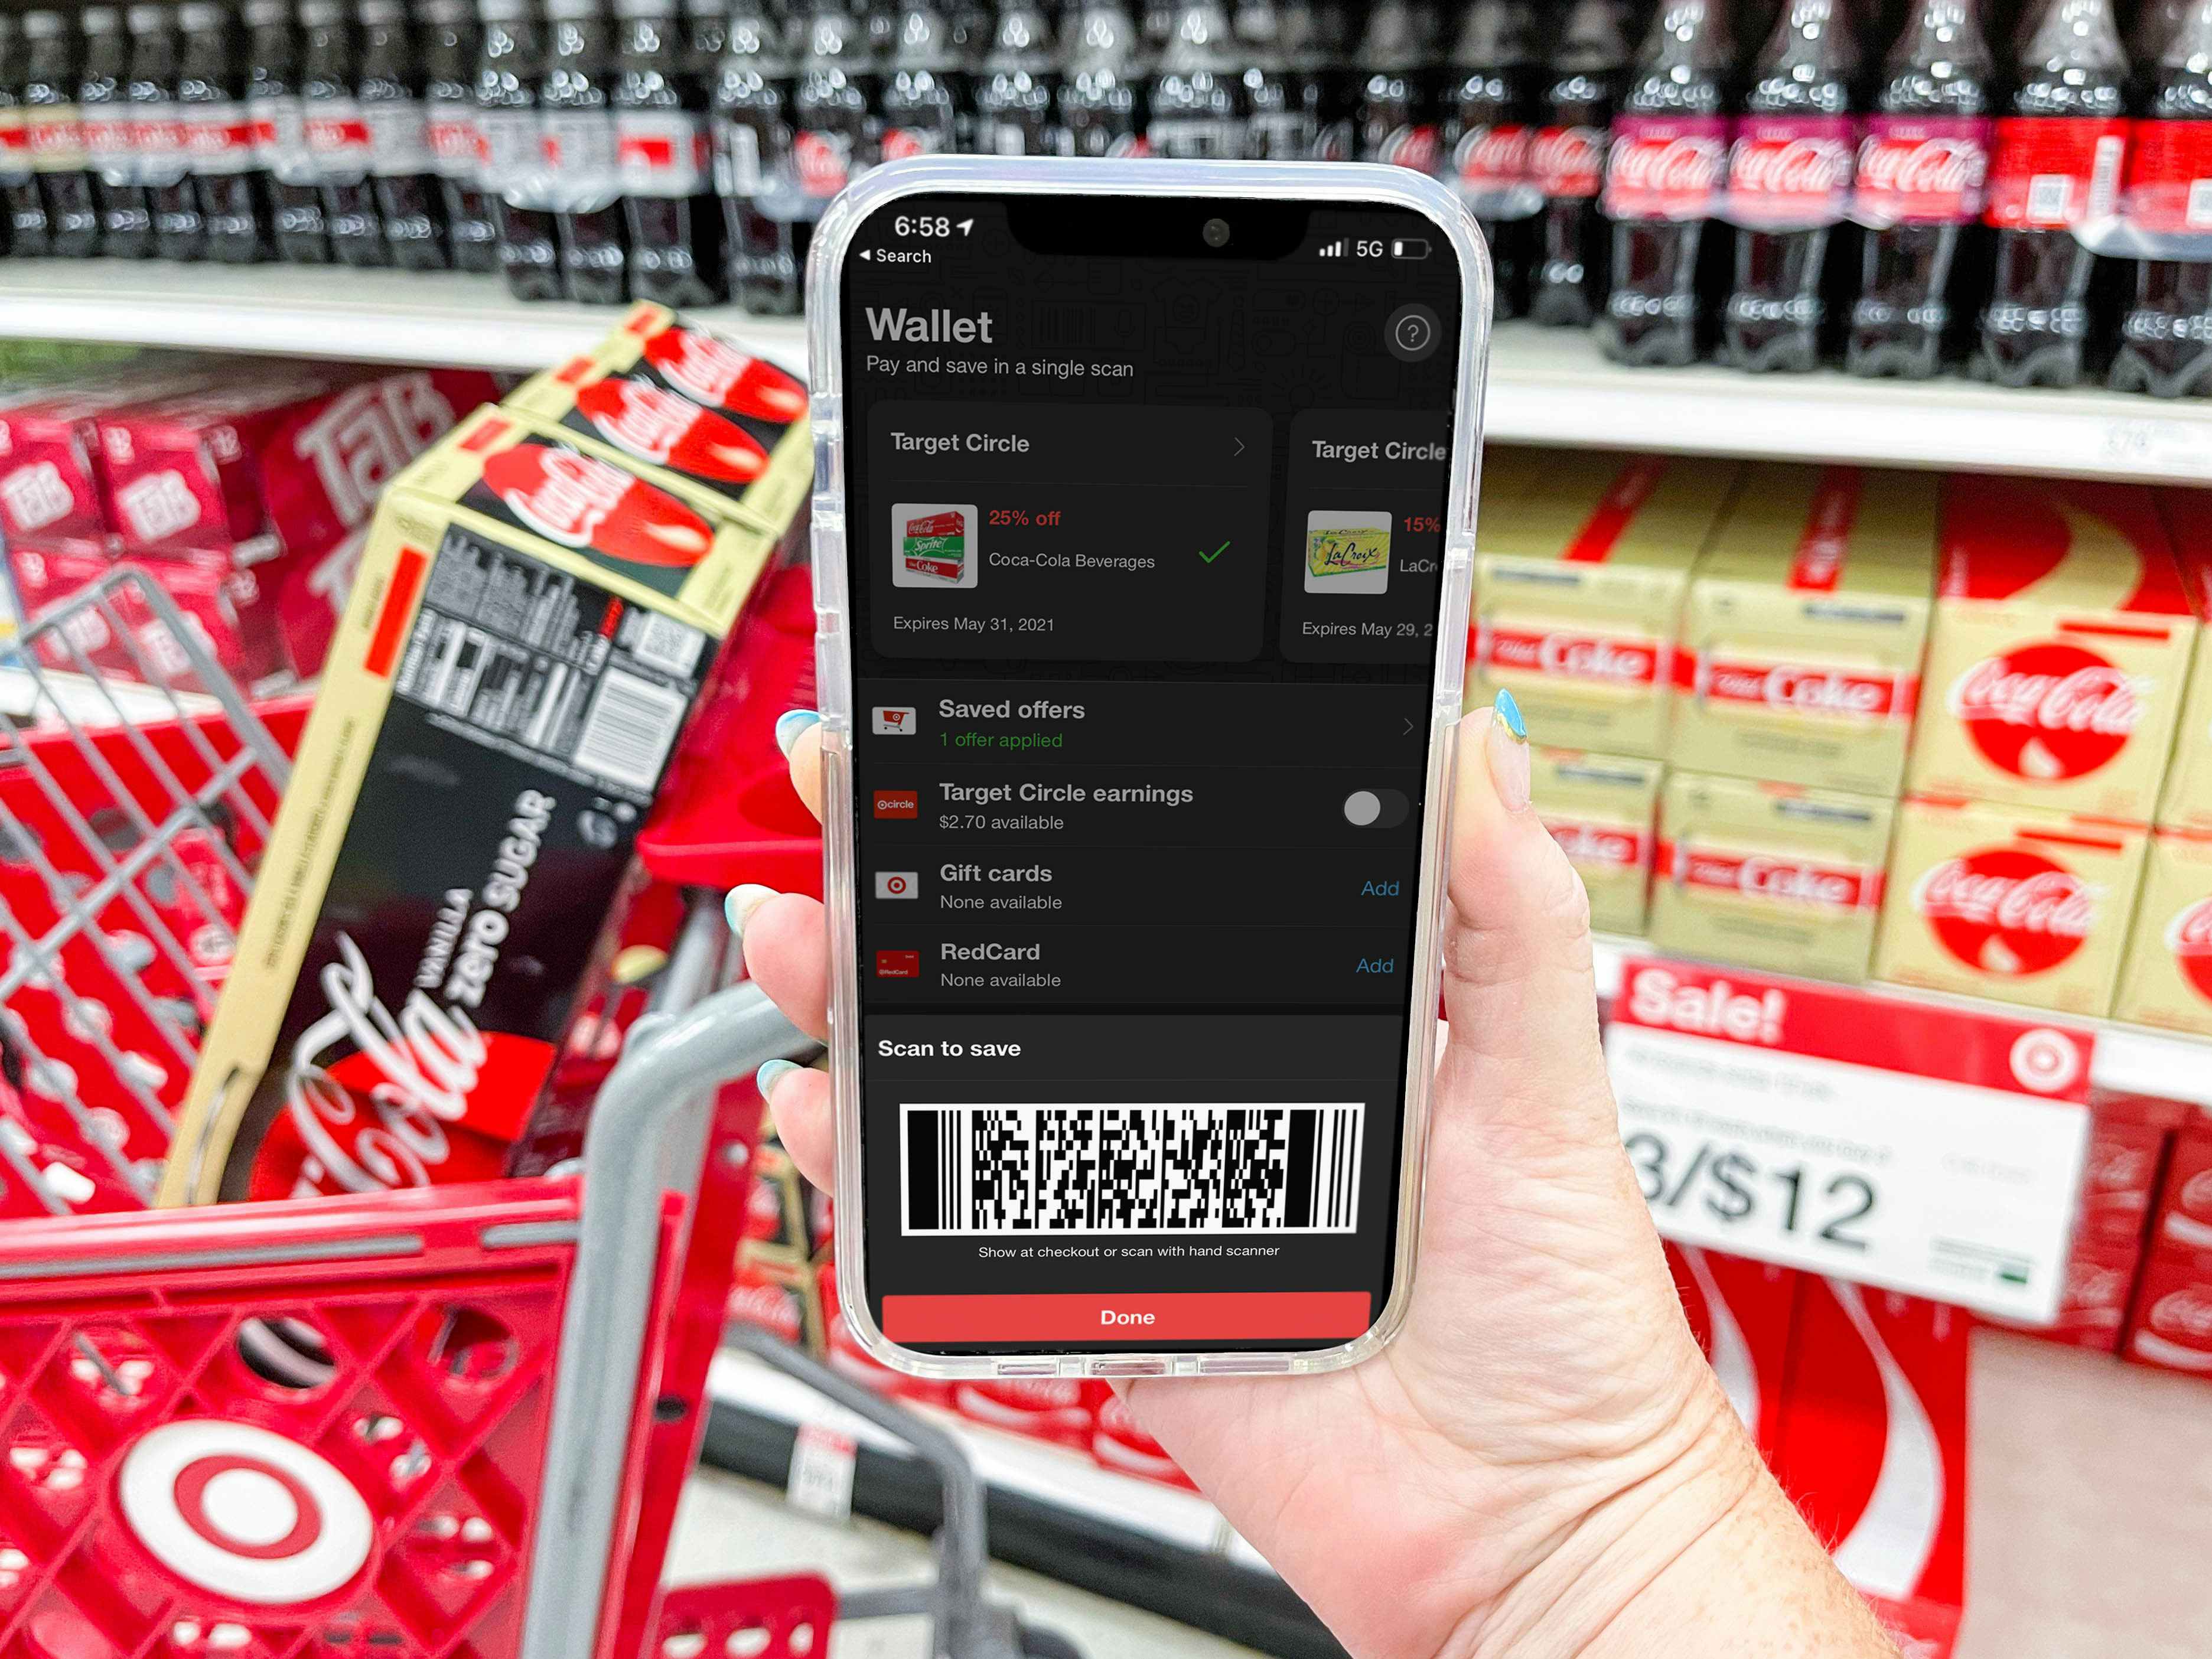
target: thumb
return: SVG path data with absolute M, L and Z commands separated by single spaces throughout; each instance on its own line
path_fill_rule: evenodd
M 1532 757 L 1524 719 L 1510 693 L 1501 690 L 1492 707 L 1466 721 L 1458 757 L 1443 939 L 1443 999 L 1451 1033 L 1439 1096 L 1483 1102 L 1487 1115 L 1509 1119 L 1534 1113 L 1563 1128 L 1568 1113 L 1610 1137 L 1614 1132 L 1598 1035 L 1588 896 L 1579 876 L 1539 818 L 1530 801 Z

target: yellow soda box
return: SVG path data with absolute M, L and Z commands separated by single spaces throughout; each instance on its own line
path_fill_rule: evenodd
M 2115 1018 L 2130 1023 L 2212 1037 L 2212 834 L 2163 830 L 2153 833 L 2148 855 L 2142 889 L 2113 1012 Z
M 1693 574 L 1674 668 L 1677 697 L 1668 756 L 1679 768 L 1893 798 L 1900 785 L 1920 685 L 1920 669 L 1934 597 L 1938 485 L 1933 474 L 1869 472 L 1862 468 L 1759 465 L 1747 467 L 1742 485 Z
M 770 555 L 772 539 L 708 489 L 644 479 L 500 408 L 484 408 L 405 470 L 381 499 L 238 942 L 234 963 L 191 1083 L 160 1195 L 167 1204 L 365 1191 L 498 1176 L 522 1142 L 625 888 L 635 838 L 730 626 Z
M 2158 821 L 2164 826 L 2212 832 L 2212 489 L 2176 489 L 2160 491 L 2160 502 L 2199 626 L 2194 664 L 2178 728 Z
M 1582 876 L 1589 896 L 1592 926 L 1600 932 L 1638 935 L 1644 931 L 1656 843 L 1655 815 L 1663 768 L 1657 761 L 1539 748 L 1534 753 L 1532 793 L 1538 815 Z
M 1927 672 L 1927 692 L 1907 772 L 1909 790 L 2148 823 L 2156 807 L 2197 629 L 2172 551 L 2149 490 L 2123 484 L 1958 475 L 1946 480 L 1937 601 Z
M 1875 960 L 1875 978 L 1896 985 L 1981 996 L 2083 1016 L 2101 1017 L 2110 1012 L 2145 858 L 2148 830 L 2130 823 L 1952 799 L 1912 798 L 1902 804 Z
M 1652 893 L 1649 933 L 1652 944 L 1672 954 L 1852 983 L 1864 978 L 1880 908 L 1894 803 L 1885 799 L 1678 771 L 1670 776 L 1662 797 L 1657 870 Z
M 1539 740 L 1601 752 L 1662 758 L 1673 689 L 1673 654 L 1692 568 L 1730 492 L 1737 465 L 1650 456 L 1559 455 L 1528 494 L 1485 506 L 1479 522 L 1468 678 L 1470 703 L 1488 703 L 1500 686 L 1511 690 Z

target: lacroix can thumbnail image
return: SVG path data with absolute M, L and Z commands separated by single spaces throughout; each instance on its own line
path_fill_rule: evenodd
M 1600 932 L 1640 935 L 1644 928 L 1656 844 L 1655 816 L 1663 767 L 1654 760 L 1540 748 L 1534 753 L 1532 793 L 1538 815 L 1580 874 L 1589 894 L 1592 926 Z
M 2147 858 L 2142 888 L 2114 1008 L 2114 1018 L 2136 1024 L 2212 1037 L 2212 834 L 2161 830 L 2153 834 Z
M 1956 475 L 1946 481 L 1938 594 L 1927 671 L 1927 693 L 1907 773 L 1910 790 L 2148 823 L 2157 803 L 2197 631 L 2170 544 L 2149 490 L 2120 484 Z
M 1846 982 L 1864 979 L 1881 899 L 1893 804 L 1886 799 L 1680 772 L 1670 775 L 1662 798 L 1657 871 L 1652 890 L 1649 935 L 1655 946 L 1680 955 Z
M 2109 1014 L 2142 870 L 2148 832 L 2137 825 L 1974 802 L 1915 797 L 1901 805 L 1875 966 L 1876 979 L 1903 986 L 1976 995 L 2094 1018 Z
M 1600 752 L 1662 758 L 1673 690 L 1673 653 L 1692 565 L 1728 499 L 1739 468 L 1729 463 L 1579 453 L 1556 459 L 1528 494 L 1485 501 L 1479 522 L 1468 681 L 1470 703 L 1488 702 L 1500 686 L 1513 691 L 1537 740 Z
M 527 1131 L 623 890 L 635 836 L 729 627 L 771 554 L 772 537 L 737 519 L 719 496 L 678 481 L 651 483 L 501 409 L 483 408 L 404 471 L 381 500 L 241 931 L 230 982 L 204 1042 L 161 1191 L 166 1204 L 436 1184 L 497 1175 Z
M 1756 465 L 1747 469 L 1743 483 L 1693 574 L 1674 670 L 1678 694 L 1668 756 L 1675 765 L 1696 770 L 1894 798 L 1899 788 L 1916 706 L 1935 583 L 1938 483 L 1932 474 L 1871 473 L 1861 468 Z
M 2212 489 L 2174 489 L 2160 491 L 2160 503 L 2176 549 L 2191 602 L 2199 624 L 2194 662 L 2175 737 L 2166 789 L 2158 811 L 2158 823 L 2172 827 L 2212 832 Z

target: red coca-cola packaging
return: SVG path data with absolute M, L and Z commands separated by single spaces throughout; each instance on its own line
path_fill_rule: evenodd
M 727 1313 L 732 1321 L 766 1329 L 787 1343 L 817 1357 L 825 1352 L 822 1310 L 812 1270 L 783 1264 L 741 1261 L 733 1280 Z
M 1771 1462 L 1777 1454 L 1781 1430 L 1784 1388 L 1801 1274 L 1796 1270 L 1668 1242 L 1664 1251 L 1691 1328 L 1730 1402 L 1765 1459 Z
M 1091 1384 L 1095 1406 L 1091 1450 L 1095 1460 L 1103 1468 L 1188 1490 L 1197 1489 L 1158 1442 L 1138 1425 L 1125 1401 L 1102 1382 Z
M 2212 1252 L 2212 1121 L 2197 1115 L 2176 1135 L 2152 1228 L 2152 1246 L 2154 1252 L 2180 1250 Z
M 99 418 L 126 407 L 208 383 L 210 374 L 202 366 L 186 365 L 177 369 L 128 368 L 77 385 L 31 389 L 0 399 L 0 536 L 53 542 L 106 537 L 109 532 L 100 459 Z
M 2197 629 L 2166 531 L 2148 490 L 2111 483 L 1954 475 L 1945 484 L 1937 597 L 1921 713 L 1907 775 L 1913 793 L 1966 797 L 2148 823 L 2158 800 Z
M 2067 1263 L 2057 1318 L 2049 1326 L 2032 1327 L 1990 1318 L 1984 1322 L 2061 1345 L 2112 1353 L 2120 1347 L 2128 1309 L 2145 1254 L 2142 1238 L 2122 1242 L 2106 1242 L 2078 1237 Z
M 2100 1092 L 2092 1094 L 2090 1136 L 2085 1157 L 2082 1193 L 2075 1237 L 2078 1244 L 2112 1247 L 2140 1244 L 2147 1234 L 2154 1206 L 2162 1186 L 2170 1146 L 2175 1133 L 2194 1115 L 2194 1109 L 2180 1102 Z
M 1728 175 L 1731 134 L 1729 118 L 1719 115 L 1616 114 L 1612 125 L 1603 199 L 1605 213 L 1617 220 L 1696 220 L 1710 216 L 1718 209 Z
M 2153 1248 L 2146 1260 L 2121 1349 L 2123 1357 L 2139 1364 L 2201 1376 L 2212 1376 L 2212 1251 L 2166 1250 Z
M 1951 1653 L 1965 1600 L 1969 1316 L 1946 1306 L 1808 1274 L 1802 1278 L 1784 1397 L 1780 1444 L 1771 1467 L 1849 1580 L 1865 1595 L 1911 1659 L 1944 1659 Z
M 1085 1379 L 1060 1376 L 1038 1376 L 957 1382 L 951 1389 L 953 1407 L 973 1421 L 1091 1454 L 1096 1413 L 1093 1389 Z
M 825 1362 L 841 1373 L 875 1390 L 921 1404 L 952 1409 L 952 1384 L 932 1379 L 911 1376 L 890 1370 L 866 1352 L 853 1336 L 845 1321 L 837 1296 L 835 1264 L 825 1261 L 816 1269 L 820 1305 L 823 1312 Z

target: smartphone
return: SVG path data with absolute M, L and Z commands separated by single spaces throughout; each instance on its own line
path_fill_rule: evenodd
M 1474 222 L 1432 180 L 1389 167 L 927 159 L 884 166 L 843 194 L 819 224 L 807 276 L 817 473 L 813 523 L 839 1161 L 836 1222 L 841 1313 L 858 1345 L 901 1370 L 939 1377 L 1313 1370 L 1356 1362 L 1389 1339 L 1410 1293 L 1438 994 L 1437 925 L 1466 637 L 1491 277 Z

